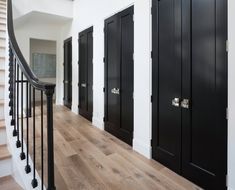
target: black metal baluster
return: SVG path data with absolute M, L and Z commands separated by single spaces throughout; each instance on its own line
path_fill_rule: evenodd
M 16 146 L 17 148 L 21 147 L 21 143 L 19 139 L 19 66 L 17 63 L 17 74 L 16 81 L 17 87 L 16 92 L 17 90 L 16 97 L 17 100 L 15 101 L 17 102 L 16 107 L 17 111 L 16 116 L 17 123 L 16 121 L 17 125 L 17 139 Z
M 26 155 L 26 162 L 25 171 L 27 174 L 31 172 L 31 168 L 29 164 L 29 118 L 28 114 L 29 110 L 28 107 L 29 101 L 28 103 L 29 99 L 28 101 L 29 97 L 28 99 L 29 91 L 28 93 L 29 89 L 29 83 L 27 80 L 26 85 L 26 113 L 27 111 L 26 116 L 26 150 L 27 148 L 26 152 L 27 150 Z
M 43 149 L 44 151 L 43 144 L 44 139 L 43 136 L 43 91 L 41 91 L 41 177 L 42 187 L 41 185 L 42 190 L 43 190 L 44 180 L 44 162 L 43 158 L 44 160 Z
M 28 110 L 29 108 L 28 116 L 31 117 L 32 115 L 32 97 L 31 99 L 32 95 L 31 97 L 32 93 L 32 89 L 30 84 L 29 89 L 29 103 Z
M 33 178 L 32 183 L 31 183 L 33 188 L 37 187 L 38 185 L 38 183 L 36 177 L 36 166 L 35 168 L 36 164 L 36 146 L 35 139 L 36 141 L 35 136 L 35 88 L 33 88 Z
M 11 124 L 15 125 L 14 126 L 13 132 L 13 136 L 17 136 L 16 123 L 16 60 L 14 56 L 13 67 L 13 72 L 14 72 L 12 80 L 13 80 L 13 95 L 14 93 L 13 102 L 13 112 L 14 118 Z
M 47 97 L 47 138 L 48 156 L 48 190 L 54 190 L 56 189 L 55 185 L 54 174 L 54 143 L 53 126 L 53 100 L 54 88 L 52 89 L 48 89 L 45 93 Z
M 23 94 L 24 96 L 23 90 L 24 86 L 23 83 L 24 85 L 23 80 L 23 72 L 21 72 L 21 144 L 22 142 L 21 151 L 20 157 L 22 161 L 23 160 L 25 159 L 24 146 L 24 142 L 23 144 L 24 140 L 24 134 L 23 119 L 23 108 L 24 106 L 23 101 L 24 103 L 23 98 Z

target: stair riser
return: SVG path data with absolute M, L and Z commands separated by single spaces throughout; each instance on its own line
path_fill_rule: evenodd
M 0 129 L 0 145 L 6 144 L 7 143 L 6 134 L 6 130 L 4 129 Z
M 4 105 L 1 104 L 0 107 L 0 120 L 4 119 Z
M 0 39 L 0 43 L 1 45 L 6 44 L 6 40 L 4 39 Z
M 1 23 L 0 21 L 0 31 L 2 29 L 6 29 L 6 24 L 5 23 Z
M 5 72 L 1 71 L 0 72 L 0 84 L 4 83 L 5 79 Z
M 6 176 L 11 175 L 12 171 L 12 163 L 11 158 L 4 160 L 0 160 L 0 169 L 1 167 L 0 173 L 0 177 L 2 177 Z
M 6 48 L 4 47 L 5 48 L 0 47 L 0 55 L 1 57 L 5 57 L 6 53 Z
M 0 23 L 2 23 L 6 24 L 6 19 L 2 18 L 0 18 Z
M 6 13 L 3 13 L 0 9 L 0 17 L 6 17 Z
M 0 60 L 0 69 L 4 69 L 5 67 L 5 62 L 4 62 Z
M 4 31 L 0 31 L 0 37 L 4 37 L 5 39 L 6 35 L 6 32 Z
M 0 99 L 4 99 L 4 92 L 5 94 L 4 89 L 6 89 L 2 86 L 0 86 Z

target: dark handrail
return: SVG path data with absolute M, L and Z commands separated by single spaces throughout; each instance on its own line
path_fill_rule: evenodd
M 30 68 L 25 59 L 19 47 L 15 37 L 13 21 L 12 2 L 12 0 L 8 0 L 7 19 L 8 32 L 9 38 L 9 42 L 13 52 L 18 62 L 20 68 L 23 73 L 28 80 L 31 85 L 38 90 L 47 91 L 49 90 L 53 90 L 54 92 L 55 84 L 48 83 L 40 81 L 35 75 Z
M 13 21 L 12 4 L 12 0 L 7 0 L 7 22 L 9 41 L 9 89 L 10 93 L 9 96 L 10 100 L 9 104 L 10 108 L 10 114 L 12 117 L 11 125 L 15 125 L 14 126 L 13 136 L 17 136 L 17 148 L 22 146 L 21 151 L 21 160 L 26 159 L 26 165 L 25 170 L 26 174 L 31 173 L 31 168 L 29 162 L 29 117 L 32 117 L 33 120 L 33 169 L 32 167 L 33 174 L 32 187 L 35 188 L 39 185 L 36 176 L 36 138 L 35 101 L 35 89 L 41 92 L 41 158 L 42 167 L 44 166 L 43 145 L 43 102 L 43 91 L 46 96 L 47 103 L 46 107 L 47 133 L 47 190 L 55 190 L 54 169 L 54 148 L 53 125 L 53 97 L 55 86 L 55 84 L 47 83 L 40 81 L 32 71 L 25 59 L 19 47 L 15 37 Z M 23 146 L 24 138 L 24 130 L 23 121 L 24 117 L 23 112 L 24 101 L 23 97 L 24 93 L 24 84 L 26 84 L 26 110 L 26 137 L 27 149 L 25 154 Z M 31 115 L 31 87 L 33 91 L 33 112 L 32 116 Z M 44 189 L 43 179 L 44 175 L 43 168 L 41 170 L 41 175 L 42 181 L 41 188 Z M 19 98 L 21 90 L 21 104 Z M 20 104 L 21 106 L 21 112 L 19 109 Z M 21 140 L 19 137 L 21 131 Z M 21 80 L 19 77 L 21 74 Z M 20 122 L 20 118 L 21 120 L 21 125 Z

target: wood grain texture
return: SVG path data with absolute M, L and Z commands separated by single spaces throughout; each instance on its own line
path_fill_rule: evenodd
M 7 159 L 11 157 L 11 155 L 7 147 L 7 145 L 0 145 L 0 161 L 3 160 Z
M 22 190 L 22 189 L 15 181 L 12 176 L 8 176 L 0 178 L 0 189 L 3 190 Z
M 54 106 L 54 131 L 55 153 L 55 174 L 57 190 L 198 190 L 200 188 L 166 168 L 157 162 L 146 158 L 134 151 L 133 151 L 131 147 L 105 131 L 102 131 L 91 125 L 91 123 L 80 116 L 73 113 L 67 108 L 60 106 Z M 40 141 L 41 131 L 40 115 L 39 108 L 37 108 L 36 131 L 36 135 L 37 139 L 36 143 L 37 151 L 36 150 L 37 157 L 36 168 L 41 176 L 41 160 Z M 46 140 L 46 115 L 44 115 L 44 131 L 43 135 Z M 46 157 L 44 156 L 45 162 L 44 163 L 44 172 L 47 170 Z M 44 141 L 44 155 L 46 154 L 46 141 Z M 32 135 L 32 130 L 30 127 L 30 140 Z M 45 182 L 47 174 L 44 173 Z

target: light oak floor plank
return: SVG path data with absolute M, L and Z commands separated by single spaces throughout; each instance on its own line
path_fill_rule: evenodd
M 54 125 L 55 159 L 55 178 L 57 190 L 199 190 L 200 188 L 182 177 L 173 172 L 154 160 L 148 159 L 134 151 L 131 147 L 110 134 L 95 127 L 88 121 L 82 117 L 75 114 L 63 106 L 54 106 Z M 36 159 L 36 168 L 41 176 L 41 151 L 40 147 L 41 125 L 40 108 L 36 107 Z M 46 111 L 44 105 L 44 114 L 43 119 L 44 129 L 43 133 L 44 141 L 44 181 L 46 182 L 47 176 L 46 172 L 47 168 L 46 157 L 46 140 L 47 136 L 46 129 Z M 32 155 L 32 141 L 30 140 L 30 154 Z M 32 127 L 30 128 L 30 139 L 32 138 Z M 30 125 L 32 125 L 32 119 L 30 119 Z M 24 130 L 25 128 L 25 120 L 24 122 Z

